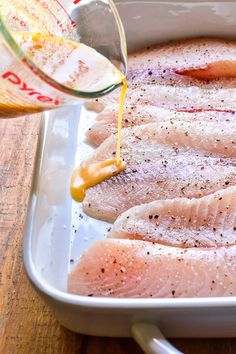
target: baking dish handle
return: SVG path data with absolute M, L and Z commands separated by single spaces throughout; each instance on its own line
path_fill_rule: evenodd
M 176 349 L 172 344 L 168 342 L 159 329 L 155 324 L 146 322 L 138 322 L 134 323 L 131 329 L 134 338 L 146 354 L 184 354 Z

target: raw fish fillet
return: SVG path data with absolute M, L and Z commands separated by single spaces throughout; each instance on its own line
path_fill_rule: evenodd
M 200 247 L 227 246 L 236 244 L 236 187 L 230 187 L 225 189 L 201 198 L 197 199 L 178 198 L 170 200 L 162 200 L 134 207 L 125 212 L 117 219 L 110 232 L 110 236 L 114 238 L 122 238 L 142 240 L 178 247 Z
M 172 199 L 178 197 L 198 198 L 236 184 L 236 122 L 226 123 L 217 126 L 213 123 L 205 122 L 185 122 L 178 121 L 174 122 L 155 123 L 123 129 L 121 136 L 121 155 L 126 163 L 126 170 L 117 175 L 87 190 L 83 206 L 86 213 L 90 216 L 112 222 L 123 212 L 134 206 L 160 199 Z M 116 152 L 116 136 L 112 135 L 101 144 L 93 153 L 86 163 L 96 162 L 115 157 Z
M 147 104 L 170 109 L 189 111 L 197 109 L 205 110 L 214 109 L 234 111 L 235 107 L 236 67 L 236 41 L 223 40 L 219 39 L 192 39 L 188 40 L 166 43 L 134 53 L 129 56 L 129 70 L 127 76 L 129 87 L 126 103 L 131 105 L 138 104 Z M 119 98 L 119 92 L 117 91 L 108 96 L 89 102 L 87 106 L 91 109 L 99 111 L 112 102 L 117 103 Z
M 68 281 L 68 290 L 70 293 L 88 296 L 111 297 L 147 298 L 151 297 L 156 298 L 226 296 L 236 295 L 236 246 L 224 247 L 208 249 L 200 248 L 194 248 L 184 249 L 159 245 L 144 241 L 128 240 L 105 239 L 96 243 L 83 254 L 76 268 L 69 274 Z
M 196 121 L 200 120 L 205 121 L 213 121 L 220 124 L 224 122 L 236 121 L 236 117 L 235 113 L 229 112 L 220 112 L 216 111 L 208 112 L 197 112 L 193 113 L 172 111 L 148 105 L 144 106 L 140 105 L 134 106 L 125 106 L 123 112 L 122 127 L 131 127 L 137 125 L 142 125 L 155 122 L 176 121 L 174 120 L 191 121 Z M 88 130 L 86 134 L 89 143 L 98 146 L 109 136 L 117 132 L 118 109 L 118 105 L 113 104 L 106 107 L 103 111 L 98 114 L 94 123 Z
M 135 88 L 128 89 L 125 101 L 127 105 L 150 105 L 171 110 L 189 112 L 210 111 L 233 112 L 235 111 L 236 92 L 236 81 L 234 84 L 234 88 L 222 84 L 215 87 L 207 88 L 199 81 L 197 85 L 190 86 L 188 87 L 175 85 L 153 84 L 154 85 L 145 84 L 139 85 Z M 93 109 L 99 112 L 111 104 L 117 104 L 120 95 L 118 90 L 111 95 L 98 99 L 97 105 L 92 102 L 86 108 Z
M 161 79 L 169 78 L 173 74 L 190 76 L 190 78 L 181 78 L 190 83 L 189 79 L 194 78 L 207 80 L 211 80 L 219 78 L 236 78 L 236 41 L 234 40 L 197 38 L 184 40 L 174 41 L 150 47 L 137 52 L 132 53 L 129 57 L 129 69 L 127 77 L 131 83 L 144 82 L 152 83 Z M 178 76 L 174 77 L 177 81 Z
M 229 112 L 234 113 L 235 109 L 236 92 L 236 88 L 226 87 L 206 88 L 198 86 L 182 87 L 174 85 L 157 85 L 159 84 L 151 85 L 143 84 L 136 88 L 128 90 L 125 101 L 127 105 L 133 106 L 136 105 L 150 105 L 165 109 L 173 110 L 182 112 L 195 112 L 210 111 Z M 116 90 L 116 92 L 103 98 L 97 99 L 97 101 L 91 101 L 85 105 L 87 108 L 100 112 L 106 107 L 112 104 L 118 104 L 120 94 Z

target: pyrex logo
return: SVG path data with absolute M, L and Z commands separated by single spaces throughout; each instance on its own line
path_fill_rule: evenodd
M 50 103 L 55 105 L 59 105 L 59 101 L 48 96 L 44 95 L 40 92 L 37 91 L 33 88 L 28 87 L 27 83 L 26 83 L 23 81 L 21 79 L 18 75 L 10 71 L 3 73 L 1 77 L 14 85 L 18 86 L 18 87 L 20 91 L 24 91 L 28 96 L 33 96 L 39 101 L 45 103 Z

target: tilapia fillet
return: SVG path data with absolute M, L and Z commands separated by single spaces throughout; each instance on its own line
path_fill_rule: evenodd
M 113 221 L 123 212 L 134 206 L 161 199 L 181 197 L 198 198 L 236 184 L 236 127 L 234 123 L 217 126 L 213 123 L 201 122 L 166 122 L 162 124 L 155 123 L 124 129 L 121 136 L 121 154 L 127 165 L 125 171 L 87 190 L 83 206 L 86 213 L 93 217 L 109 221 Z M 96 162 L 115 157 L 116 152 L 116 136 L 112 135 L 101 144 L 93 153 L 86 163 Z
M 194 248 L 184 249 L 153 244 L 149 242 L 132 240 L 125 240 L 107 239 L 95 243 L 94 245 L 84 252 L 76 268 L 69 274 L 68 281 L 68 290 L 70 293 L 88 296 L 111 297 L 150 298 L 179 297 L 231 296 L 236 294 L 236 246 L 207 249 L 199 248 Z
M 198 80 L 197 84 L 190 86 L 182 86 L 175 84 L 170 85 L 164 84 L 137 84 L 135 88 L 130 87 L 127 92 L 125 100 L 126 104 L 131 105 L 150 105 L 165 109 L 188 112 L 203 111 L 222 111 L 233 112 L 235 111 L 236 89 L 236 79 L 234 83 L 234 87 L 227 87 L 227 82 L 221 82 L 220 86 L 216 85 L 212 87 L 207 86 Z M 117 104 L 119 101 L 120 93 L 117 91 L 107 96 L 88 103 L 86 105 L 87 108 L 100 112 L 106 107 L 112 104 Z
M 132 106 L 125 106 L 123 110 L 123 116 L 122 125 L 124 128 L 139 125 L 143 125 L 156 122 L 159 123 L 169 121 L 200 121 L 198 120 L 207 121 L 211 121 L 220 124 L 228 122 L 236 121 L 236 116 L 234 112 L 220 112 L 216 111 L 200 112 L 195 112 L 191 113 L 187 112 L 177 112 L 148 105 L 144 106 L 140 105 L 136 105 Z M 109 135 L 117 133 L 118 109 L 119 109 L 117 103 L 106 107 L 103 111 L 98 114 L 94 123 L 88 130 L 86 134 L 89 143 L 95 145 L 100 145 Z
M 154 105 L 165 108 L 180 110 L 190 110 L 199 109 L 206 110 L 211 109 L 234 110 L 236 75 L 236 41 L 232 41 L 216 39 L 192 39 L 162 44 L 139 52 L 134 53 L 129 56 L 129 68 L 127 76 L 130 89 L 128 93 L 126 102 L 130 104 L 147 104 Z M 112 102 L 118 102 L 119 92 L 114 92 L 110 96 L 101 98 L 87 103 L 90 108 L 99 111 Z M 234 100 L 230 99 L 234 96 Z
M 127 76 L 131 82 L 144 82 L 153 83 L 153 81 L 167 78 L 174 74 L 178 74 L 195 78 L 208 80 L 212 80 L 216 78 L 236 78 L 236 40 L 231 40 L 204 38 L 195 38 L 184 40 L 172 41 L 168 43 L 164 43 L 135 52 L 129 55 L 129 70 Z
M 197 199 L 178 198 L 170 200 L 162 200 L 134 207 L 125 212 L 117 219 L 112 228 L 109 237 L 141 240 L 179 247 L 200 247 L 227 246 L 236 244 L 236 187 L 229 187 L 224 190 L 220 190 L 213 194 Z

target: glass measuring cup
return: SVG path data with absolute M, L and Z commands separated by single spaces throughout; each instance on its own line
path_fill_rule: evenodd
M 125 74 L 127 57 L 125 36 L 119 16 L 112 0 L 64 0 L 60 1 L 54 0 L 1 0 L 0 7 L 0 117 L 4 118 L 56 108 L 65 105 L 69 105 L 88 98 L 97 98 L 110 92 L 120 85 L 122 80 L 119 70 Z M 76 84 L 70 82 L 63 77 L 76 63 L 75 58 L 79 58 L 80 67 L 78 73 L 78 81 L 75 77 Z M 79 85 L 84 81 L 80 78 L 90 77 L 86 85 Z M 57 65 L 57 69 L 48 65 L 53 57 L 53 66 Z M 77 43 L 84 43 L 87 47 L 80 44 L 78 48 Z M 109 61 L 102 56 L 98 53 L 104 55 Z M 112 62 L 118 70 L 113 67 Z M 52 72 L 56 70 L 56 75 Z

